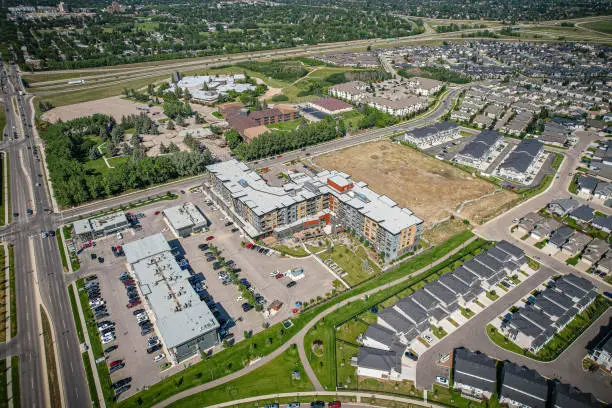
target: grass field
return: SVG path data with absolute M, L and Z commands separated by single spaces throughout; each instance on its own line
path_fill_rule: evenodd
M 16 282 L 15 273 L 14 250 L 14 246 L 9 246 L 8 250 L 9 262 L 9 276 L 10 294 L 16 294 L 15 280 Z M 11 334 L 11 338 L 16 337 L 18 329 L 17 322 L 17 300 L 16 296 L 10 296 L 10 319 L 11 325 L 10 330 Z
M 343 245 L 339 245 L 332 248 L 331 254 L 324 252 L 318 256 L 325 261 L 330 258 L 348 274 L 342 277 L 349 285 L 353 286 L 367 279 L 380 273 L 380 270 L 374 262 L 368 261 L 371 270 L 364 270 L 364 262 L 368 259 L 365 250 L 361 247 L 354 249 L 350 249 Z
M 469 228 L 461 219 L 455 218 L 443 222 L 430 229 L 424 231 L 422 236 L 429 244 L 433 245 L 437 245 L 443 242 L 451 236 L 461 232 Z
M 579 24 L 583 27 L 593 30 L 601 32 L 607 34 L 612 34 L 612 20 L 603 20 L 605 21 L 588 22 L 590 23 Z
M 284 131 L 288 132 L 297 129 L 297 128 L 301 121 L 300 119 L 295 119 L 295 120 L 270 124 L 266 125 L 268 128 L 273 130 L 280 131 Z
M 40 307 L 40 311 L 42 323 L 42 333 L 44 341 L 45 358 L 47 369 L 47 376 L 49 387 L 50 399 L 52 408 L 60 408 L 62 405 L 60 391 L 59 376 L 58 378 L 54 342 L 50 323 L 48 317 L 41 305 Z
M 426 228 L 453 214 L 463 201 L 477 198 L 494 191 L 497 186 L 484 180 L 474 177 L 460 169 L 419 152 L 406 146 L 392 144 L 389 140 L 363 144 L 317 157 L 313 162 L 326 169 L 334 169 L 348 173 L 355 180 L 366 182 L 370 188 L 378 193 L 386 195 L 403 207 L 407 207 L 424 220 Z M 494 213 L 515 196 L 500 194 L 486 200 L 486 207 L 479 210 Z
M 20 399 L 20 387 L 19 364 L 19 356 L 12 356 L 11 359 L 11 369 L 13 401 L 13 408 L 21 408 Z
M 6 124 L 6 115 L 5 111 L 4 104 L 0 103 L 0 142 L 4 136 L 4 128 Z
M 7 360 L 4 358 L 0 360 L 0 408 L 8 408 L 8 399 L 7 376 Z
M 173 408 L 183 408 L 216 404 L 257 395 L 262 395 L 289 392 L 311 391 L 315 389 L 310 382 L 300 362 L 297 347 L 293 346 L 286 351 L 268 363 L 246 375 L 222 385 L 180 400 L 167 406 Z M 300 379 L 294 379 L 291 374 L 295 371 L 299 372 Z M 209 373 L 201 372 L 196 374 L 201 376 Z

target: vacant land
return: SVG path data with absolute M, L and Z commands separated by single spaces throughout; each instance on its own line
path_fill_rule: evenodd
M 602 21 L 590 22 L 588 23 L 580 24 L 580 26 L 607 34 L 612 34 L 612 20 L 606 20 Z
M 147 104 L 136 102 L 131 100 L 127 100 L 119 96 L 114 96 L 107 98 L 57 107 L 48 111 L 43 114 L 43 119 L 54 123 L 59 120 L 66 121 L 85 116 L 89 116 L 98 113 L 112 116 L 119 122 L 123 115 L 140 114 L 145 107 L 152 112 L 162 112 L 162 108 L 156 106 L 149 108 Z M 160 113 L 161 117 L 165 117 Z
M 496 186 L 450 165 L 420 153 L 408 147 L 394 144 L 388 141 L 363 144 L 315 158 L 314 162 L 323 168 L 339 170 L 350 174 L 354 180 L 361 180 L 367 183 L 371 189 L 380 194 L 385 194 L 403 207 L 407 207 L 424 220 L 426 228 L 453 214 L 462 202 L 472 200 L 495 191 Z M 489 212 L 496 212 L 514 196 L 499 194 L 488 200 L 481 210 Z
M 469 228 L 462 219 L 454 218 L 443 222 L 423 232 L 423 238 L 430 244 L 435 246 L 440 244 L 445 241 L 451 236 L 459 233 Z

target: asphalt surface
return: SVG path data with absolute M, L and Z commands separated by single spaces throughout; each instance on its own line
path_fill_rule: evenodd
M 14 125 L 19 138 L 10 140 L 5 138 L 0 148 L 9 153 L 11 200 L 12 212 L 16 213 L 3 239 L 14 244 L 16 287 L 17 313 L 18 335 L 0 349 L 0 357 L 20 355 L 20 378 L 22 407 L 43 407 L 47 405 L 45 392 L 47 377 L 42 364 L 45 355 L 40 347 L 39 308 L 40 301 L 45 307 L 54 331 L 56 358 L 62 385 L 63 407 L 85 407 L 91 405 L 81 355 L 65 281 L 56 238 L 41 239 L 41 231 L 56 230 L 56 220 L 44 210 L 52 206 L 42 178 L 37 175 L 43 173 L 40 163 L 33 155 L 33 150 L 38 142 L 31 105 L 27 96 L 19 95 L 21 84 L 16 66 L 10 64 L 8 82 L 4 69 L 2 73 L 4 97 L 7 101 L 16 96 L 18 113 L 14 111 L 12 102 L 7 113 L 7 129 L 11 130 Z M 33 211 L 33 215 L 27 215 L 28 208 Z M 40 187 L 35 185 L 42 182 Z

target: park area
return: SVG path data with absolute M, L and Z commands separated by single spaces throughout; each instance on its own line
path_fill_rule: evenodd
M 462 170 L 405 146 L 392 144 L 388 141 L 380 141 L 360 145 L 323 155 L 314 159 L 314 163 L 325 169 L 333 169 L 348 173 L 356 181 L 364 181 L 376 193 L 386 195 L 403 207 L 407 207 L 425 221 L 426 229 L 454 214 L 461 204 L 469 202 L 461 211 L 461 216 L 466 218 L 472 223 L 480 223 L 483 213 L 497 214 L 504 206 L 516 198 L 515 194 L 504 192 L 497 193 L 488 197 L 483 196 L 496 192 L 497 186 L 484 180 L 477 178 Z M 445 237 L 438 237 L 437 241 L 443 241 Z

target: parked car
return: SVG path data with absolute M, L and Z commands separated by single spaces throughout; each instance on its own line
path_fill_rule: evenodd
M 156 362 L 161 360 L 166 357 L 165 356 L 165 355 L 166 354 L 162 353 L 154 357 L 154 361 Z
M 117 366 L 118 365 L 123 364 L 123 360 L 116 360 L 112 362 L 108 365 L 111 367 Z
M 311 408 L 323 408 L 325 407 L 325 403 L 326 402 L 318 400 L 320 401 L 314 401 L 310 403 Z
M 160 344 L 156 344 L 148 348 L 147 349 L 147 353 L 150 354 L 151 354 L 161 349 L 162 347 L 162 345 Z
M 118 349 L 118 345 L 114 345 L 112 346 L 111 346 L 107 348 L 103 351 L 106 354 L 108 354 L 117 349 Z
M 449 383 L 447 378 L 440 376 L 436 376 L 436 381 L 439 383 L 444 385 L 448 385 Z
M 138 309 L 134 311 L 133 310 L 133 315 L 136 316 L 140 314 L 145 313 L 145 310 L 141 308 L 142 309 Z
M 141 303 L 140 299 L 129 302 L 126 306 L 128 308 L 132 308 L 136 306 L 141 304 Z
M 125 366 L 124 362 L 123 364 L 120 364 L 113 367 L 110 367 L 109 370 L 110 374 L 111 374 L 119 370 Z
M 253 306 L 250 304 L 245 302 L 241 305 L 244 312 L 248 312 L 249 310 L 253 309 Z
M 203 244 L 198 245 L 198 248 L 203 251 L 207 250 L 209 248 L 208 244 L 203 243 Z
M 295 282 L 297 281 L 292 281 L 288 283 L 287 283 L 286 287 L 289 288 L 294 287 L 292 286 L 296 286 L 297 283 Z
M 112 386 L 114 389 L 118 389 L 131 382 L 132 378 L 130 377 L 126 377 L 126 378 L 119 380 L 113 383 Z
M 208 236 L 206 239 L 206 241 L 210 241 L 214 239 L 214 236 L 210 235 L 212 236 Z
M 130 389 L 130 385 L 128 384 L 123 386 L 117 390 L 116 391 L 114 399 L 117 400 L 121 394 Z
M 113 336 L 111 337 L 103 337 L 101 340 L 102 344 L 107 344 L 115 340 L 115 337 Z
M 339 401 L 332 401 L 328 403 L 328 408 L 341 408 L 341 402 Z

